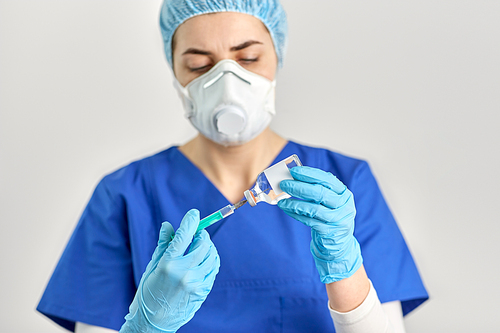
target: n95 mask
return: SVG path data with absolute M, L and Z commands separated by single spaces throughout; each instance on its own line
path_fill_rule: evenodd
M 232 146 L 246 143 L 260 134 L 269 124 L 275 112 L 275 81 L 271 81 L 242 67 L 236 62 L 232 60 L 222 60 L 206 73 L 192 81 L 185 88 L 175 79 L 174 85 L 178 91 L 183 103 L 185 115 L 202 135 L 219 144 L 226 146 Z

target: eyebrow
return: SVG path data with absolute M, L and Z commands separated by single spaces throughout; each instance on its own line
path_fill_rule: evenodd
M 231 47 L 230 51 L 238 51 L 246 48 L 252 45 L 257 44 L 264 44 L 261 42 L 253 40 L 249 40 L 237 46 Z
M 199 49 L 193 48 L 189 48 L 185 52 L 184 51 L 182 55 L 191 54 L 209 55 L 211 55 L 211 53 L 207 51 L 204 51 Z
M 241 50 L 255 44 L 264 44 L 261 42 L 253 40 L 250 40 L 236 46 L 231 47 L 230 50 L 232 52 Z M 189 48 L 185 51 L 184 51 L 182 55 L 190 54 L 207 55 L 211 55 L 212 53 L 207 51 L 195 48 Z

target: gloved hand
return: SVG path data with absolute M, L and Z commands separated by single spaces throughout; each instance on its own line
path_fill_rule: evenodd
M 126 321 L 119 332 L 139 332 L 143 333 L 164 332 L 174 332 L 190 320 L 206 298 L 212 287 L 220 265 L 218 253 L 207 232 L 203 230 L 195 234 L 200 220 L 199 211 L 192 209 L 185 215 L 173 239 L 174 231 L 172 225 L 167 222 L 163 223 L 161 229 L 157 247 L 142 277 L 134 299 L 129 309 L 129 314 L 125 317 Z M 190 243 L 191 245 L 188 253 L 184 255 Z
M 278 205 L 285 213 L 310 227 L 312 237 L 310 249 L 314 258 L 322 283 L 330 283 L 344 279 L 351 276 L 361 267 L 362 259 L 359 243 L 353 235 L 354 227 L 354 220 L 356 212 L 353 195 L 346 186 L 333 175 L 322 170 L 309 167 L 300 166 L 290 169 L 293 180 L 284 180 L 280 182 L 281 189 L 292 196 L 303 200 L 290 198 L 279 201 Z

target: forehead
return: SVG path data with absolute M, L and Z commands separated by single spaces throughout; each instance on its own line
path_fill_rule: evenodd
M 223 12 L 221 13 L 213 13 L 196 16 L 187 20 L 177 28 L 173 40 L 173 45 L 180 48 L 189 47 L 211 48 L 216 44 L 219 46 L 233 46 L 250 39 L 258 40 L 266 44 L 272 41 L 269 33 L 262 21 L 252 15 L 233 12 Z

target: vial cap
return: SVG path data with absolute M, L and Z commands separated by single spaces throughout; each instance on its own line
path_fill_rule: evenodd
M 251 191 L 247 190 L 244 193 L 244 195 L 247 201 L 252 207 L 256 205 L 256 202 L 254 198 L 250 192 Z

